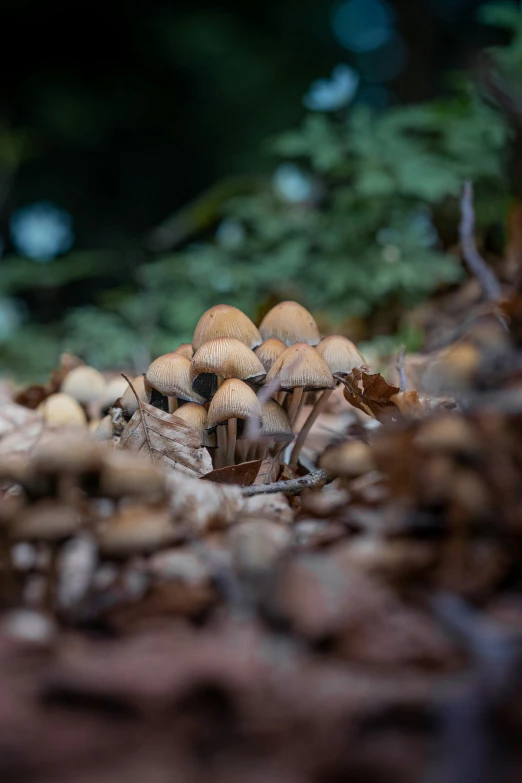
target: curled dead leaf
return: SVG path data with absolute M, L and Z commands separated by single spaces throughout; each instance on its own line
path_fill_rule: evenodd
M 391 398 L 400 392 L 399 388 L 390 384 L 378 373 L 373 374 L 366 371 L 362 368 L 355 368 L 351 373 L 339 379 L 344 385 L 344 397 L 352 405 L 370 416 L 379 420 L 385 415 L 395 413 L 397 409 Z

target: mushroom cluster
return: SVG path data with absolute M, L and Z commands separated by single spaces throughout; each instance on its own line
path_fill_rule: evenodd
M 291 454 L 291 463 L 297 465 L 301 450 L 312 425 L 325 407 L 339 377 L 366 363 L 354 344 L 343 336 L 331 336 L 322 340 L 316 323 L 311 314 L 297 302 L 285 301 L 270 309 L 258 328 L 245 314 L 233 306 L 219 304 L 206 311 L 198 321 L 191 344 L 182 344 L 173 351 L 158 357 L 150 365 L 145 375 L 133 379 L 134 389 L 141 400 L 179 417 L 196 429 L 212 455 L 214 469 L 278 454 L 296 438 Z M 119 402 L 125 418 L 131 418 L 139 405 L 134 393 L 129 387 Z M 295 428 L 308 393 L 312 393 L 315 404 L 298 434 Z

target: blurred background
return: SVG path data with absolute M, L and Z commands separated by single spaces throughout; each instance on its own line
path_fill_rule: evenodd
M 481 3 L 474 0 L 285 0 L 250 4 L 236 0 L 134 1 L 125 7 L 79 2 L 67 14 L 60 5 L 4 0 L 0 13 L 2 85 L 0 89 L 0 373 L 22 380 L 44 378 L 65 349 L 100 367 L 144 369 L 149 358 L 188 340 L 202 310 L 218 302 L 234 303 L 256 319 L 279 299 L 296 298 L 313 311 L 324 331 L 338 330 L 386 353 L 402 343 L 416 350 L 424 339 L 418 304 L 455 286 L 464 276 L 458 248 L 459 195 L 465 178 L 474 179 L 480 246 L 503 280 L 517 274 L 519 258 L 520 120 L 522 113 L 522 13 L 518 2 Z

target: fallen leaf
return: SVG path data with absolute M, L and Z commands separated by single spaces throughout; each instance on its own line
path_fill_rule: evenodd
M 256 483 L 256 478 L 264 460 L 254 460 L 214 470 L 201 477 L 202 479 L 221 484 L 234 484 L 242 486 L 249 486 Z
M 134 414 L 123 430 L 118 448 L 149 455 L 154 464 L 160 463 L 168 469 L 177 471 L 193 477 L 199 477 L 212 471 L 211 455 L 201 443 L 201 438 L 196 430 L 178 417 L 160 410 L 146 403 L 141 402 L 140 407 Z
M 372 417 L 380 420 L 384 415 L 398 411 L 391 398 L 400 392 L 399 388 L 390 384 L 378 373 L 371 374 L 360 368 L 354 368 L 351 373 L 340 379 L 344 386 L 344 397 L 352 405 Z
M 280 469 L 280 457 L 278 456 L 273 458 L 267 458 L 263 459 L 256 478 L 253 483 L 257 485 L 261 484 L 270 483 L 277 481 Z
M 13 403 L 9 403 L 3 405 L 0 411 L 0 439 L 25 425 L 38 421 L 43 423 L 41 416 L 29 410 L 24 406 Z

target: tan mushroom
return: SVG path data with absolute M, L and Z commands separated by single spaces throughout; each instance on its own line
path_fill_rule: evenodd
M 240 310 L 232 306 L 220 304 L 211 308 L 204 313 L 199 320 L 194 332 L 193 343 L 194 353 L 206 342 L 217 337 L 232 337 L 241 341 L 250 349 L 254 348 L 262 342 L 259 331 L 250 319 Z
M 259 330 L 264 341 L 270 338 L 277 338 L 289 346 L 295 343 L 307 343 L 314 346 L 318 344 L 320 340 L 319 330 L 313 317 L 306 309 L 296 302 L 292 301 L 284 301 L 272 308 L 266 315 L 261 323 Z

